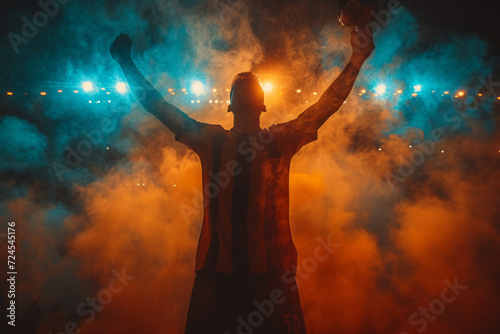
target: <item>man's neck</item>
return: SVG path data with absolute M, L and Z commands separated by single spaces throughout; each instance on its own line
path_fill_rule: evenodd
M 261 130 L 260 126 L 260 122 L 259 118 L 252 118 L 236 117 L 235 116 L 232 130 L 238 133 L 245 134 L 249 134 L 257 132 Z

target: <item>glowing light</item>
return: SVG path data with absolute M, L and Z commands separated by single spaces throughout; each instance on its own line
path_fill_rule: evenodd
M 273 87 L 273 85 L 271 83 L 267 82 L 265 84 L 264 82 L 263 89 L 265 93 L 266 91 L 266 93 L 271 91 Z
M 379 151 L 382 151 L 382 148 L 378 148 Z
M 196 94 L 194 95 L 199 95 L 203 94 L 204 90 L 204 86 L 202 82 L 198 81 L 196 81 L 192 83 L 191 88 L 192 93 Z
M 79 93 L 79 91 L 77 90 L 73 90 L 74 93 Z
M 219 103 L 219 101 L 217 100 L 215 100 L 215 103 Z
M 218 89 L 214 88 L 212 90 L 214 93 L 218 91 L 216 90 Z
M 61 93 L 62 93 L 62 90 L 59 90 L 56 92 Z
M 92 102 L 92 100 L 89 100 L 89 104 L 93 103 Z
M 108 103 L 111 103 L 111 100 L 108 100 Z
M 442 150 L 441 153 L 444 153 L 446 151 Z
M 11 92 L 7 92 L 7 95 L 12 96 L 14 94 Z
M 484 95 L 481 93 L 479 93 L 478 96 L 480 96 L 480 97 Z
M 86 81 L 82 83 L 82 87 L 84 91 L 89 92 L 93 90 L 94 89 L 92 83 L 90 81 Z
M 229 104 L 230 102 L 230 100 L 226 100 L 226 103 Z
M 445 91 L 444 94 L 447 95 L 449 94 L 449 91 Z
M 125 83 L 123 82 L 118 82 L 115 87 L 116 90 L 121 94 L 125 94 L 127 91 L 127 87 Z
M 315 92 L 314 91 L 313 95 L 317 95 L 319 93 Z
M 45 96 L 46 94 L 46 92 L 40 92 L 40 95 Z
M 226 92 L 230 92 L 230 89 L 228 88 L 227 87 Z
M 375 89 L 375 91 L 379 94 L 383 94 L 385 93 L 387 89 L 386 85 L 382 85 L 384 84 L 377 86 Z
M 361 92 L 363 94 L 367 93 L 366 92 L 366 89 L 362 89 Z
M 409 148 L 412 148 L 412 145 L 409 145 Z
M 414 91 L 416 92 L 420 92 L 422 90 L 422 86 L 419 84 L 414 86 Z
M 106 89 L 103 87 L 101 87 L 101 90 L 104 91 Z
M 194 103 L 196 101 L 192 100 L 191 99 L 191 103 Z
M 417 93 L 413 93 L 412 96 L 415 97 L 419 95 Z
M 196 100 L 196 103 L 200 103 L 200 100 Z
M 107 95 L 110 95 L 110 92 L 106 92 Z
M 465 95 L 465 92 L 463 91 L 459 91 L 457 95 L 461 97 Z
M 175 95 L 175 92 L 171 92 L 171 95 Z
M 168 88 L 168 92 L 172 92 L 174 90 L 172 88 Z
M 301 93 L 303 91 L 301 89 L 297 89 L 297 93 Z
M 500 96 L 496 98 L 498 99 L 496 100 L 500 100 Z
M 209 103 L 212 103 L 214 101 L 210 100 L 209 99 Z
M 182 88 L 181 90 L 182 92 L 186 92 L 186 88 Z
M 107 150 L 109 150 L 109 147 L 106 147 Z

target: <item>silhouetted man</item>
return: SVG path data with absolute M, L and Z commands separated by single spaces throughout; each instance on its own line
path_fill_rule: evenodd
M 165 100 L 137 69 L 131 57 L 132 42 L 128 36 L 122 34 L 116 38 L 110 50 L 113 57 L 120 65 L 132 91 L 145 109 L 155 116 L 173 132 L 176 140 L 186 145 L 198 155 L 201 161 L 204 199 L 204 218 L 196 256 L 196 274 L 187 318 L 186 333 L 305 333 L 305 325 L 298 292 L 293 286 L 297 257 L 289 226 L 289 171 L 291 158 L 306 144 L 317 139 L 317 130 L 342 104 L 349 94 L 362 65 L 374 49 L 371 37 L 365 47 L 361 47 L 354 29 L 351 35 L 351 45 L 356 48 L 343 71 L 316 103 L 310 106 L 294 120 L 264 129 L 260 128 L 260 114 L 266 111 L 263 89 L 257 76 L 250 72 L 239 73 L 232 82 L 228 111 L 234 114 L 234 126 L 229 131 L 218 125 L 198 122 Z

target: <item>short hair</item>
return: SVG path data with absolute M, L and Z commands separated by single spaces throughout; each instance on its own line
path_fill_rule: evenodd
M 231 100 L 232 99 L 234 88 L 237 84 L 243 81 L 249 81 L 257 83 L 261 88 L 262 86 L 261 81 L 259 76 L 256 74 L 250 71 L 246 72 L 242 72 L 237 74 L 234 78 L 231 85 L 230 96 Z

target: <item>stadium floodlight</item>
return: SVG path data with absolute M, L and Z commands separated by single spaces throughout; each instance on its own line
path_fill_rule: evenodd
M 264 92 L 270 92 L 272 90 L 273 86 L 270 82 L 266 82 L 265 84 L 264 82 L 263 88 Z
M 115 87 L 117 91 L 121 94 L 125 94 L 127 91 L 127 87 L 125 83 L 123 82 L 118 82 Z
M 82 87 L 84 91 L 88 92 L 93 91 L 94 88 L 92 83 L 90 81 L 86 81 L 82 83 Z
M 194 81 L 191 86 L 191 92 L 195 94 L 196 95 L 202 95 L 204 91 L 204 86 L 202 82 L 198 81 Z
M 387 89 L 386 85 L 382 84 L 380 85 L 378 85 L 375 89 L 376 93 L 379 94 L 383 94 L 385 93 Z

